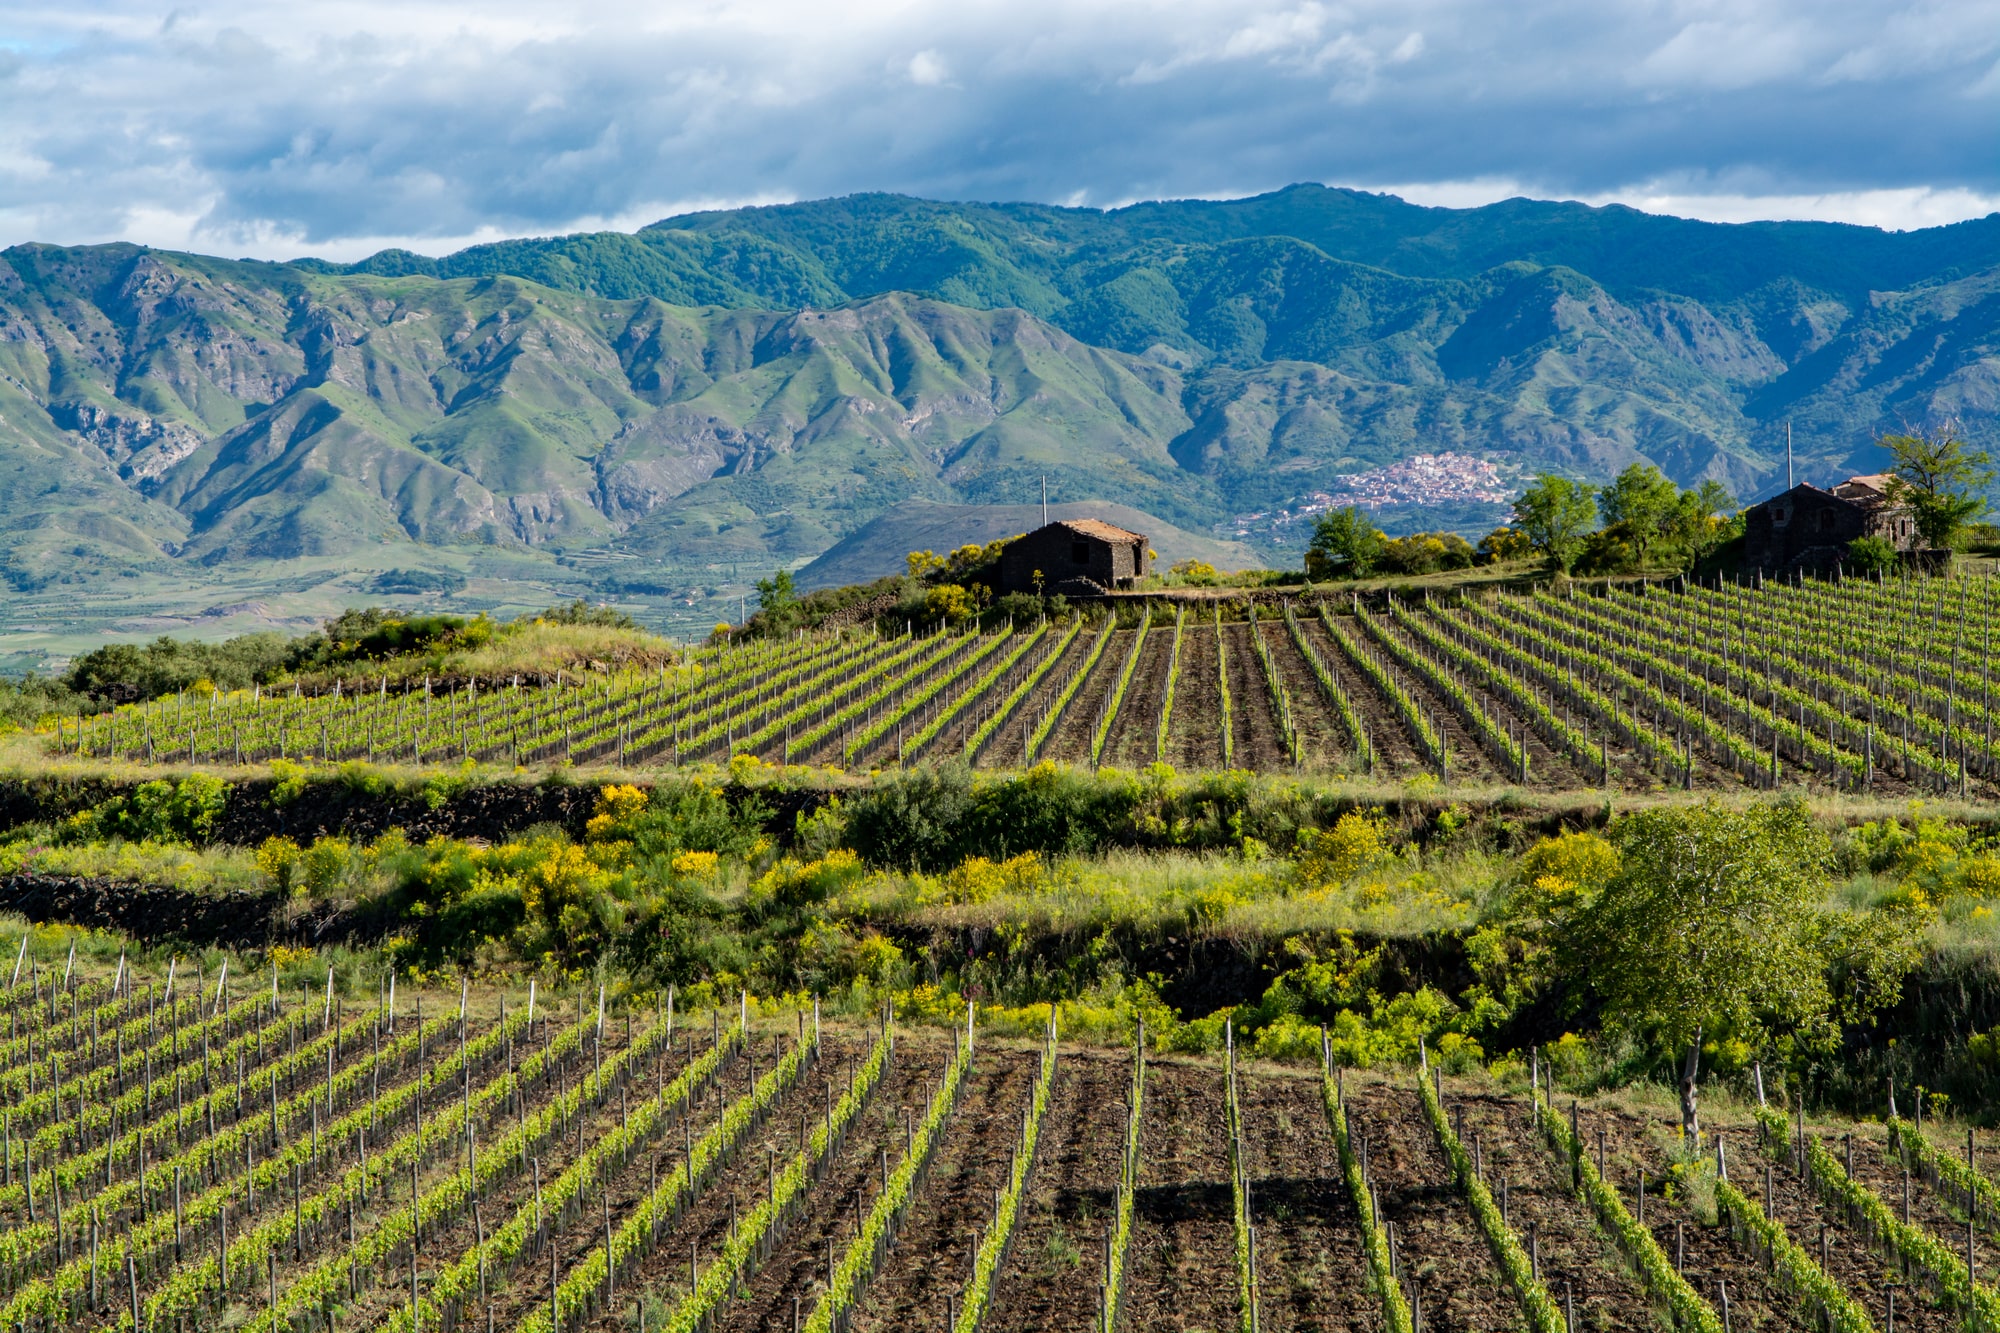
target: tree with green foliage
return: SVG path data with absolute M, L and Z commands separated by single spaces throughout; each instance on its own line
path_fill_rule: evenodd
M 786 615 L 796 606 L 797 600 L 793 578 L 789 570 L 780 567 L 770 579 L 758 580 L 755 584 L 760 607 L 774 618 Z
M 1385 537 L 1357 507 L 1350 506 L 1324 515 L 1316 523 L 1306 557 L 1307 572 L 1313 578 L 1362 578 L 1373 572 L 1383 556 Z
M 1738 502 L 1721 483 L 1713 479 L 1706 479 L 1697 486 L 1680 491 L 1668 528 L 1669 540 L 1683 552 L 1685 568 L 1691 568 L 1733 536 L 1741 525 L 1734 517 Z
M 1959 436 L 1956 423 L 1948 422 L 1936 428 L 1881 436 L 1877 443 L 1891 452 L 1894 462 L 1886 487 L 1890 502 L 1908 507 L 1919 535 L 1931 550 L 1953 549 L 1965 525 L 1985 512 L 1987 504 L 1983 491 L 1993 483 L 1997 474 L 1987 451 L 1970 449 Z
M 1735 809 L 1711 800 L 1698 806 L 1640 811 L 1622 817 L 1609 832 L 1619 854 L 1619 869 L 1583 914 L 1568 943 L 1573 963 L 1603 1003 L 1606 1025 L 1655 1041 L 1682 1060 L 1679 1088 L 1684 1132 L 1698 1135 L 1697 1080 L 1703 1039 L 1799 1033 L 1814 1041 L 1826 1036 L 1833 1002 L 1827 979 L 1829 937 L 1821 908 L 1830 853 L 1829 840 L 1800 800 Z
M 203 679 L 222 689 L 245 689 L 256 683 L 266 683 L 300 664 L 302 643 L 325 643 L 319 635 L 307 640 L 290 640 L 276 633 L 258 632 L 215 643 L 177 640 L 164 635 L 146 644 L 108 644 L 75 659 L 63 683 L 74 693 L 120 702 L 151 699 L 191 687 Z
M 1597 493 L 1596 504 L 1605 527 L 1621 527 L 1642 566 L 1647 565 L 1657 549 L 1667 538 L 1681 500 L 1680 490 L 1655 465 L 1634 463 L 1623 470 L 1612 482 Z
M 1557 475 L 1547 474 L 1537 477 L 1512 506 L 1515 523 L 1533 549 L 1547 560 L 1551 569 L 1567 574 L 1581 553 L 1595 517 L 1594 487 Z

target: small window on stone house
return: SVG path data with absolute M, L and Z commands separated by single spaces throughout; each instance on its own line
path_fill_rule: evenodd
M 1090 550 L 1089 543 L 1082 541 L 1072 542 L 1072 563 L 1080 565 L 1087 565 L 1090 561 Z

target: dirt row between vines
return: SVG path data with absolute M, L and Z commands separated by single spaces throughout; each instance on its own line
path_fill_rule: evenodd
M 1271 1333 L 1380 1333 L 1384 1320 L 1314 1071 L 1250 1064 L 1239 1075 L 1250 1211 L 1261 1283 L 1261 1327 Z M 1151 1058 L 1125 1302 L 1129 1328 L 1217 1333 L 1238 1327 L 1240 1308 L 1222 1069 L 1215 1059 Z M 984 1326 L 995 1333 L 1085 1333 L 1093 1328 L 1122 1150 L 1131 1065 L 1126 1052 L 1073 1048 L 1062 1051 L 1034 1170 Z M 948 1299 L 961 1297 L 1005 1180 L 1037 1072 L 1036 1042 L 986 1040 L 921 1189 L 850 1318 L 855 1333 L 942 1327 Z M 1348 1116 L 1405 1284 L 1434 1333 L 1498 1333 L 1524 1318 L 1423 1111 L 1410 1074 L 1348 1075 Z M 1483 1082 L 1446 1085 L 1446 1110 L 1557 1302 L 1574 1305 L 1577 1333 L 1641 1333 L 1664 1325 L 1635 1270 L 1575 1192 L 1571 1169 L 1540 1129 L 1526 1095 Z M 1673 1173 L 1679 1139 L 1671 1115 L 1628 1096 L 1577 1104 L 1577 1128 L 1604 1173 L 1703 1297 L 1719 1307 L 1726 1289 L 1732 1329 L 1816 1333 L 1821 1316 L 1778 1277 L 1753 1241 L 1733 1233 L 1705 1191 Z M 892 1067 L 770 1255 L 715 1314 L 716 1330 L 782 1330 L 811 1310 L 905 1145 L 953 1049 L 948 1033 L 921 1028 L 901 1033 Z M 615 1298 L 578 1326 L 619 1333 L 676 1305 L 851 1077 L 871 1039 L 865 1027 L 828 1024 L 823 1051 L 680 1215 L 661 1222 L 655 1243 L 617 1273 Z M 581 1213 L 557 1226 L 552 1247 L 489 1277 L 490 1311 L 472 1305 L 459 1328 L 511 1327 L 548 1300 L 552 1278 L 586 1261 L 708 1128 L 799 1038 L 797 1023 L 761 1025 L 748 1050 L 724 1062 L 713 1085 L 583 1195 Z M 1732 1174 L 1883 1328 L 1892 1294 L 1899 1326 L 1913 1333 L 1950 1333 L 1960 1321 L 1801 1176 L 1787 1144 L 1765 1147 L 1733 1108 L 1708 1127 L 1726 1138 Z M 1908 1218 L 1955 1250 L 1966 1244 L 1965 1215 L 1945 1191 L 1905 1172 L 1877 1125 L 1808 1125 L 1839 1161 L 1852 1157 L 1854 1176 Z M 535 1158 L 545 1186 L 714 1040 L 712 1024 L 698 1024 L 667 1051 L 636 1061 L 627 1088 L 586 1107 Z M 426 1232 L 416 1260 L 420 1290 L 471 1249 L 479 1230 L 469 1215 L 448 1217 Z M 354 1326 L 377 1326 L 409 1300 L 408 1269 L 377 1274 L 343 1314 Z M 480 1199 L 485 1234 L 535 1207 L 534 1171 L 515 1168 Z M 343 1249 L 341 1236 L 308 1237 L 303 1260 L 279 1248 L 280 1286 Z M 588 1073 L 595 1060 L 588 1043 L 525 1099 L 530 1109 Z M 408 1172 L 376 1194 L 356 1220 L 363 1232 L 409 1204 Z M 463 1142 L 444 1145 L 416 1173 L 426 1190 L 462 1165 Z M 1980 1269 L 2000 1264 L 2000 1241 L 1989 1218 L 1972 1236 Z M 480 1144 L 498 1139 L 519 1113 L 510 1100 L 480 1118 Z M 302 1188 L 346 1169 L 332 1143 Z M 257 1313 L 263 1288 L 234 1295 L 232 1317 Z M 633 1039 L 622 1020 L 606 1026 L 607 1058 Z M 290 1191 L 258 1191 L 263 1209 L 288 1209 Z

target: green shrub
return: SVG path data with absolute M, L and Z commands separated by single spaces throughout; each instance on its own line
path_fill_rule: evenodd
M 207 840 L 228 801 L 228 785 L 210 775 L 196 773 L 184 778 L 177 784 L 157 779 L 140 785 L 128 796 L 115 796 L 98 806 L 86 821 L 82 832 L 131 840 L 196 844 Z
M 1872 576 L 1893 571 L 1899 563 L 1899 555 L 1893 543 L 1881 537 L 1865 536 L 1851 541 L 1847 546 L 1844 561 L 1846 568 L 1860 575 Z
M 880 782 L 848 803 L 847 821 L 849 845 L 872 865 L 939 872 L 965 858 L 965 826 L 973 805 L 973 784 L 970 772 L 964 765 L 950 765 L 940 768 L 920 768 Z

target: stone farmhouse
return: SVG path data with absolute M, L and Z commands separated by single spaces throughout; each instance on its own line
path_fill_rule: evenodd
M 1134 583 L 1148 571 L 1148 537 L 1096 519 L 1058 520 L 1014 539 L 1001 549 L 998 591 L 1086 596 L 1097 596 Z
M 1745 510 L 1744 567 L 1776 574 L 1804 570 L 1826 573 L 1842 562 L 1848 543 L 1862 537 L 1880 537 L 1900 551 L 1913 551 L 1918 540 L 1913 519 L 1907 509 L 1889 502 L 1886 475 L 1852 476 L 1829 490 L 1803 483 Z

